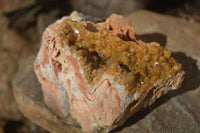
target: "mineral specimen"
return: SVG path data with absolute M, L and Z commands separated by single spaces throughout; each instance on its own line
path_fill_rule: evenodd
M 81 125 L 82 130 L 86 133 L 107 132 L 122 124 L 133 114 L 139 110 L 152 104 L 156 99 L 165 94 L 170 90 L 178 89 L 184 77 L 184 72 L 181 65 L 177 63 L 171 56 L 171 52 L 165 49 L 156 43 L 147 43 L 136 39 L 133 27 L 131 21 L 119 15 L 113 14 L 104 22 L 95 23 L 97 19 L 93 19 L 74 12 L 68 17 L 64 17 L 51 25 L 44 31 L 42 45 L 34 65 L 35 72 L 42 86 L 45 104 L 55 113 L 62 118 L 67 118 L 72 116 L 74 120 L 69 124 Z

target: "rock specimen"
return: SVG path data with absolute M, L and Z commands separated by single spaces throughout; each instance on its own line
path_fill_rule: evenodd
M 65 17 L 51 25 L 44 31 L 42 45 L 34 65 L 35 72 L 41 84 L 45 103 L 54 113 L 63 118 L 73 118 L 70 124 L 81 125 L 83 131 L 87 133 L 98 132 L 107 132 L 124 123 L 126 119 L 137 111 L 150 105 L 158 98 L 166 93 L 170 90 L 177 89 L 180 85 L 184 76 L 184 72 L 181 65 L 177 63 L 171 56 L 171 52 L 167 50 L 155 43 L 146 43 L 136 39 L 131 21 L 119 15 L 113 14 L 104 22 L 95 23 L 99 19 L 91 19 L 87 16 L 83 16 L 74 12 L 69 17 Z

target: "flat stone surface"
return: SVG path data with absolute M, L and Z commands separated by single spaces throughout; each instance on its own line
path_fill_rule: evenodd
M 128 120 L 123 126 L 116 129 L 113 132 L 125 133 L 130 132 L 150 133 L 159 132 L 166 133 L 168 132 L 185 133 L 191 132 L 196 133 L 200 133 L 200 101 L 199 97 L 200 93 L 200 57 L 199 53 L 200 47 L 200 40 L 199 36 L 200 32 L 200 24 L 167 16 L 161 15 L 147 11 L 137 11 L 127 16 L 134 22 L 136 32 L 139 38 L 147 42 L 154 41 L 160 42 L 160 44 L 173 52 L 172 56 L 179 62 L 182 63 L 186 73 L 186 77 L 180 89 L 169 93 L 157 100 L 157 102 L 152 106 L 143 110 L 138 112 L 130 118 Z M 46 107 L 43 102 L 43 98 L 39 82 L 38 82 L 33 70 L 33 64 L 34 58 L 32 57 L 20 62 L 21 68 L 13 81 L 14 93 L 20 111 L 30 120 L 51 132 L 80 132 L 80 129 L 69 125 L 70 122 L 59 118 Z

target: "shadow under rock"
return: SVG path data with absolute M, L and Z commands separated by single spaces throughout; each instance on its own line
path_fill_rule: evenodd
M 21 121 L 7 121 L 6 125 L 3 127 L 4 132 L 7 133 L 18 133 L 18 129 L 19 129 L 23 126 L 23 122 Z
M 185 73 L 185 78 L 180 88 L 176 90 L 168 92 L 166 95 L 160 98 L 151 106 L 143 110 L 137 112 L 132 116 L 121 126 L 112 131 L 113 132 L 117 132 L 121 131 L 124 127 L 129 127 L 134 124 L 135 124 L 142 119 L 147 115 L 157 108 L 161 105 L 165 103 L 173 97 L 184 93 L 191 90 L 197 89 L 200 85 L 200 71 L 198 68 L 197 64 L 197 60 L 196 60 L 191 57 L 186 56 L 186 54 L 182 52 L 172 52 L 172 57 L 179 63 L 181 63 L 184 69 Z M 159 37 L 159 36 L 164 38 L 161 38 L 160 38 L 160 42 L 158 41 L 159 39 L 155 38 L 154 39 L 155 42 L 158 42 L 162 45 L 160 46 L 164 46 L 167 44 L 165 43 L 161 43 L 161 40 L 164 39 L 165 41 L 164 37 L 165 36 L 158 33 L 154 33 L 156 34 L 152 34 L 154 38 L 156 36 Z M 148 38 L 151 38 L 151 34 L 149 34 L 144 35 L 139 35 L 140 39 L 142 39 L 142 37 L 146 38 L 146 41 L 144 38 L 144 41 L 148 42 L 152 41 Z
M 162 47 L 165 47 L 167 42 L 167 40 L 166 35 L 165 35 L 158 33 L 150 33 L 152 34 L 147 34 L 137 35 L 136 33 L 136 37 L 143 41 L 147 43 L 151 42 L 155 42 L 159 43 Z

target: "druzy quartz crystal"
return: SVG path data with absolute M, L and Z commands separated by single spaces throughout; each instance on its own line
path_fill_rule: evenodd
M 181 65 L 177 63 L 171 56 L 171 52 L 154 42 L 150 43 L 146 43 L 140 40 L 136 39 L 133 27 L 131 21 L 121 16 L 114 14 L 109 17 L 105 22 L 99 22 L 99 19 L 95 19 L 73 12 L 70 16 L 62 18 L 49 26 L 45 31 L 43 35 L 42 45 L 34 65 L 35 72 L 42 86 L 45 104 L 55 113 L 59 116 L 66 119 L 71 115 L 74 121 L 69 124 L 80 125 L 84 133 L 103 132 L 107 132 L 124 123 L 126 119 L 139 110 L 152 104 L 156 99 L 165 94 L 170 90 L 177 89 L 180 85 L 184 76 L 184 72 Z

